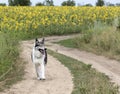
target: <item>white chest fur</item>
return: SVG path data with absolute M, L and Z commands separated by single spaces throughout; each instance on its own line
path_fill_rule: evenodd
M 41 54 L 42 53 L 34 48 L 33 49 L 32 55 L 33 61 L 33 63 L 44 63 L 44 61 L 45 55 Z

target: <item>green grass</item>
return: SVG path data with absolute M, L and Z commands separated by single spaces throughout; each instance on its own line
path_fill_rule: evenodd
M 74 42 L 75 40 L 73 38 L 71 39 L 62 40 L 58 42 L 53 42 L 55 43 L 59 43 L 57 44 L 63 45 L 67 47 L 73 48 L 77 48 L 76 44 Z
M 4 88 L 8 87 L 12 84 L 21 79 L 22 79 L 22 76 L 24 72 L 22 71 L 24 71 L 23 66 L 24 65 L 22 61 L 20 60 L 19 55 L 19 51 L 18 46 L 19 48 L 19 43 L 17 37 L 13 35 L 15 34 L 12 33 L 0 33 L 0 91 L 4 90 Z
M 104 74 L 96 71 L 95 69 L 91 68 L 91 65 L 87 65 L 81 62 L 71 58 L 55 52 L 51 51 L 49 51 L 49 55 L 50 54 L 56 58 L 69 69 L 73 77 L 74 87 L 72 94 L 118 94 L 118 87 L 114 85 L 114 84 L 110 82 L 109 78 Z
M 11 35 L 5 33 L 1 33 L 3 34 L 0 34 L 0 58 L 1 56 L 0 61 L 0 75 L 2 75 L 6 70 L 7 72 L 7 69 L 11 66 L 13 62 L 11 61 L 15 61 L 16 58 L 15 57 L 19 55 L 18 50 L 16 46 L 18 45 L 18 41 L 11 36 Z

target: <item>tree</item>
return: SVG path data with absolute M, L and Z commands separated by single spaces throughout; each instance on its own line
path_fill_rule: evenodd
M 96 6 L 104 6 L 105 4 L 106 3 L 102 0 L 99 0 L 96 2 Z
M 116 6 L 120 6 L 120 3 L 116 3 Z
M 107 6 L 114 6 L 116 5 L 111 3 Z
M 44 3 L 39 2 L 35 5 L 38 6 L 45 6 Z
M 48 6 L 54 6 L 54 4 L 53 0 L 45 0 L 45 5 Z
M 8 0 L 9 6 L 30 6 L 31 4 L 30 0 Z
M 89 4 L 85 4 L 84 6 L 88 6 L 92 7 L 92 4 L 88 3 Z
M 115 6 L 115 4 L 108 2 L 106 2 L 106 6 Z
M 9 6 L 14 6 L 15 5 L 13 0 L 8 0 Z
M 70 0 L 62 2 L 62 4 L 60 5 L 65 6 L 75 6 L 75 1 L 73 0 Z
M 0 6 L 6 6 L 6 4 L 4 3 L 0 3 Z

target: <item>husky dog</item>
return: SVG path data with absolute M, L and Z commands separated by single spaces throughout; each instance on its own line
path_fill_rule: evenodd
M 45 80 L 45 66 L 47 63 L 47 51 L 46 50 L 48 49 L 45 48 L 44 39 L 44 37 L 40 42 L 36 37 L 35 42 L 32 52 L 31 56 L 32 60 L 32 61 L 35 65 L 35 67 L 38 81 L 39 80 Z

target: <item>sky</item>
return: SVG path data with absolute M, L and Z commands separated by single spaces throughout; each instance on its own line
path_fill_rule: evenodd
M 88 4 L 89 3 L 93 5 L 95 5 L 95 4 L 97 0 L 73 0 L 76 2 L 76 6 L 79 2 L 80 5 Z M 54 5 L 59 6 L 60 6 L 63 1 L 68 1 L 66 0 L 52 0 L 54 1 Z M 120 0 L 104 0 L 105 2 L 109 2 L 114 4 L 119 3 L 120 3 Z M 37 3 L 39 2 L 43 2 L 45 0 L 29 0 L 32 2 L 32 6 L 33 6 Z M 8 4 L 8 0 L 0 0 L 0 3 L 4 3 Z

